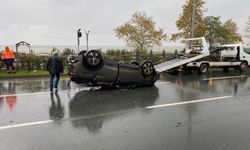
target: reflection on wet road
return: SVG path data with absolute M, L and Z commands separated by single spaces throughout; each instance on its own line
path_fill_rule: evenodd
M 71 91 L 67 90 L 67 79 L 62 79 L 59 92 L 52 93 L 48 92 L 48 79 L 34 80 L 0 81 L 0 149 L 6 150 L 19 149 L 23 150 L 34 149 L 136 149 L 221 149 L 247 149 L 250 145 L 248 141 L 250 140 L 248 126 L 250 122 L 250 93 L 250 82 L 247 75 L 242 75 L 237 72 L 225 73 L 221 73 L 221 71 L 215 71 L 205 75 L 200 75 L 196 74 L 190 75 L 171 76 L 167 74 L 162 74 L 160 79 L 154 87 L 149 87 L 132 89 L 110 90 L 106 90 L 94 89 L 73 85 Z
M 141 108 L 148 106 L 153 105 L 156 100 L 158 99 L 159 95 L 157 87 L 153 87 L 149 88 L 139 88 L 135 90 L 125 90 L 109 91 L 99 90 L 90 92 L 88 91 L 82 91 L 77 93 L 69 103 L 69 118 L 75 118 L 83 116 L 88 116 L 88 118 L 81 120 L 71 120 L 74 127 L 86 127 L 89 131 L 96 132 L 100 130 L 104 121 L 107 121 L 113 117 L 115 117 L 123 115 L 127 115 L 134 112 L 132 109 Z M 147 110 L 143 112 L 148 112 Z

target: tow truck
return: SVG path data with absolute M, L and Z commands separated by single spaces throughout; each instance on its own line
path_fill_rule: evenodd
M 211 68 L 221 68 L 225 71 L 228 71 L 229 68 L 233 68 L 242 72 L 246 72 L 250 64 L 250 45 L 248 44 L 241 44 L 243 43 L 235 44 L 231 44 L 223 45 L 214 49 L 210 50 L 208 49 L 208 45 L 204 37 L 200 37 L 202 38 L 196 38 L 185 40 L 188 41 L 201 41 L 200 44 L 202 45 L 192 45 L 191 43 L 191 48 L 187 50 L 185 54 L 178 58 L 168 61 L 166 61 L 156 65 L 155 66 L 157 72 L 172 72 L 177 70 L 181 72 L 181 71 L 185 71 L 187 70 L 190 72 L 197 71 L 202 74 L 206 74 L 210 67 Z M 216 52 L 220 54 L 220 61 L 200 61 L 201 59 L 210 55 Z

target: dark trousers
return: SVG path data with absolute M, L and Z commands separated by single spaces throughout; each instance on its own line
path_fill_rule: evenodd
M 11 70 L 9 69 L 14 70 L 15 70 L 14 65 L 13 67 L 14 59 L 10 58 L 6 58 L 8 59 L 3 59 L 3 61 L 5 64 L 7 68 L 7 70 Z
M 50 91 L 52 91 L 53 90 L 53 84 L 54 86 L 53 81 L 55 76 L 56 76 L 56 80 L 55 85 L 54 87 L 57 88 L 58 88 L 58 84 L 60 79 L 60 71 L 59 73 L 55 73 L 54 75 L 54 73 L 50 73 Z

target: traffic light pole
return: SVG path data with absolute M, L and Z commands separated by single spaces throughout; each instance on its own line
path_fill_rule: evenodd
M 79 54 L 80 44 L 80 37 L 82 36 L 80 31 L 82 30 L 80 29 L 78 29 L 77 32 L 77 49 Z

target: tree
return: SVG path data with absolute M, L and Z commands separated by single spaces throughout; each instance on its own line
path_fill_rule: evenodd
M 242 40 L 241 36 L 237 32 L 237 24 L 231 20 L 227 20 L 226 22 L 222 24 L 221 20 L 220 22 L 220 17 L 208 16 L 209 17 L 205 17 L 204 21 L 205 25 L 205 36 L 209 43 L 210 47 L 213 47 L 215 43 L 225 44 L 242 41 Z
M 249 15 L 248 21 L 246 27 L 246 32 L 249 33 L 250 33 L 250 17 Z
M 205 34 L 206 40 L 208 40 L 209 45 L 212 46 L 213 46 L 213 45 L 216 40 L 217 37 L 218 39 L 218 33 L 220 32 L 218 32 L 220 29 L 222 25 L 221 20 L 220 22 L 220 17 L 208 16 L 207 17 L 206 16 L 204 20 L 205 28 Z
M 117 27 L 114 31 L 116 35 L 119 39 L 124 39 L 127 43 L 127 45 L 136 49 L 140 50 L 140 52 L 144 52 L 144 54 L 147 50 L 155 45 L 161 45 L 161 41 L 167 39 L 167 37 L 162 28 L 156 29 L 155 24 L 155 23 L 151 17 L 147 17 L 145 13 L 143 12 L 135 12 L 132 16 L 131 20 L 127 22 L 121 26 Z
M 73 50 L 69 48 L 65 48 L 63 51 L 63 55 L 66 56 L 68 56 L 72 54 Z
M 222 43 L 227 43 L 225 44 L 229 43 L 238 42 L 242 42 L 242 38 L 240 34 L 237 32 L 238 28 L 236 23 L 231 19 L 229 20 L 227 20 L 223 25 L 223 26 L 225 29 L 226 31 L 227 29 L 227 34 L 225 38 L 223 40 L 222 38 Z
M 176 25 L 177 27 L 180 32 L 177 33 L 172 35 L 171 40 L 176 40 L 179 38 L 190 38 L 192 29 L 192 18 L 193 4 L 193 0 L 187 0 L 185 5 L 183 5 L 182 10 L 182 14 L 178 17 L 180 18 L 176 21 Z M 203 15 L 204 9 L 203 9 L 205 2 L 204 0 L 196 0 L 195 14 L 195 24 L 194 31 L 195 37 L 199 37 L 204 36 L 204 24 Z

